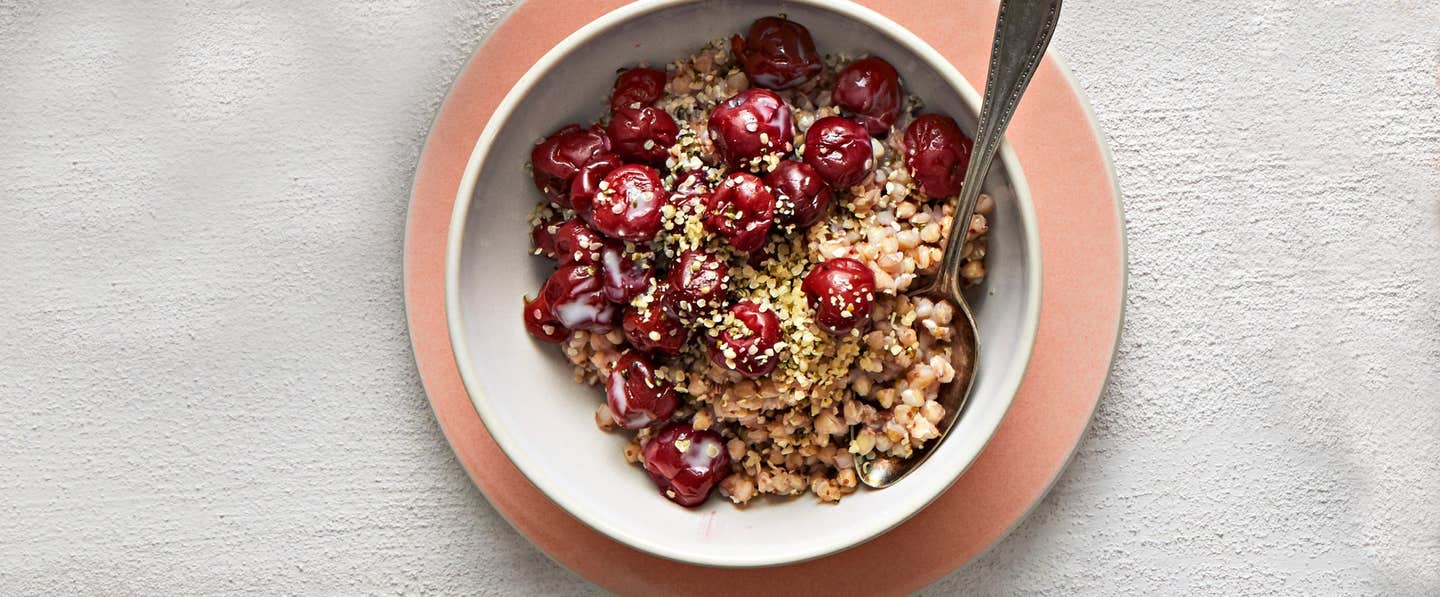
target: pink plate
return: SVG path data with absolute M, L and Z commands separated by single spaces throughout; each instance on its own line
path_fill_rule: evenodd
M 560 0 L 528 0 L 499 25 L 461 73 L 435 121 L 416 174 L 407 226 L 405 281 L 409 325 L 419 371 L 442 428 L 468 473 L 500 513 L 521 533 L 563 565 L 606 588 L 622 594 L 740 594 L 775 591 L 804 594 L 904 594 L 919 589 L 972 560 L 1016 525 L 1044 495 L 1064 468 L 1086 428 L 1107 378 L 1123 315 L 1126 269 L 1121 206 L 1107 150 L 1088 110 L 1063 68 L 1050 56 L 1040 67 L 1006 135 L 1021 163 L 1036 206 L 1044 267 L 1038 336 L 1029 369 L 1006 419 L 981 456 L 951 489 L 918 515 L 878 538 L 850 550 L 805 563 L 772 568 L 728 570 L 699 567 L 661 559 L 621 545 L 568 516 L 527 481 L 490 438 L 464 390 L 454 360 L 446 326 L 444 275 L 446 238 L 456 191 L 469 155 L 492 110 L 518 78 L 548 49 L 584 24 L 624 3 L 618 0 L 577 3 Z M 908 28 L 950 59 L 971 82 L 983 82 L 996 8 L 992 0 L 959 1 L 875 0 L 864 3 Z M 885 574 L 875 574 L 875 561 L 884 561 Z

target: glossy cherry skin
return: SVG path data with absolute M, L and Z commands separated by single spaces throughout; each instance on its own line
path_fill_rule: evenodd
M 838 75 L 832 93 L 832 103 L 842 109 L 846 115 L 865 127 L 868 133 L 877 137 L 885 136 L 899 115 L 905 102 L 897 71 L 886 61 L 877 57 L 869 57 L 851 63 Z
M 594 197 L 599 191 L 599 184 L 610 172 L 623 165 L 620 156 L 607 152 L 596 156 L 578 170 L 577 174 L 572 178 L 569 194 L 570 207 L 578 213 L 587 215 L 591 207 Z
M 559 216 L 552 215 L 543 219 L 532 227 L 531 233 L 532 245 L 537 254 L 552 259 L 556 258 L 555 247 L 555 236 L 563 222 Z
M 666 202 L 671 205 L 679 212 L 689 214 L 697 214 L 708 208 L 711 201 L 711 194 L 708 192 L 676 192 L 669 195 Z
M 953 119 L 939 114 L 925 114 L 912 121 L 904 133 L 905 161 L 912 176 L 930 197 L 949 197 L 959 194 L 972 149 L 972 140 L 965 136 Z
M 758 270 L 763 270 L 767 261 L 771 260 L 774 256 L 771 246 L 766 245 L 755 251 L 750 252 L 746 257 L 746 264 Z
M 730 458 L 722 437 L 712 430 L 697 430 L 685 423 L 674 423 L 663 428 L 648 440 L 642 449 L 644 467 L 666 498 L 682 506 L 693 507 L 703 503 L 717 484 L 730 474 Z
M 732 168 L 743 169 L 751 166 L 752 161 L 769 153 L 782 153 L 788 151 L 793 142 L 793 125 L 791 109 L 780 96 L 766 89 L 750 88 L 722 101 L 712 110 L 708 123 L 708 134 L 721 156 Z
M 636 107 L 652 105 L 662 97 L 667 81 L 666 71 L 650 68 L 631 68 L 619 74 L 612 89 L 611 104 L 612 111 L 623 107 Z
M 603 291 L 608 300 L 618 304 L 627 304 L 633 299 L 643 293 L 651 284 L 653 277 L 653 269 L 650 260 L 634 253 L 626 248 L 622 243 L 612 241 L 604 246 L 601 251 L 601 263 L 603 274 Z
M 532 175 L 537 188 L 554 204 L 561 207 L 569 207 L 569 192 L 572 180 L 580 168 L 596 157 L 610 151 L 610 141 L 604 129 L 597 125 L 585 130 L 573 124 L 562 128 L 536 145 L 531 154 Z
M 802 284 L 802 291 L 806 294 L 809 305 L 815 312 L 815 321 L 822 330 L 835 335 L 846 334 L 868 322 L 874 305 L 875 277 L 869 267 L 855 259 L 842 257 L 828 260 L 814 267 L 806 276 Z
M 709 186 L 706 172 L 702 169 L 683 169 L 674 172 L 675 176 L 673 188 L 675 193 L 684 195 L 705 194 L 709 192 Z
M 778 17 L 763 17 L 753 22 L 744 39 L 737 35 L 731 38 L 732 49 L 750 80 L 757 87 L 779 90 L 798 86 L 817 76 L 824 68 L 822 57 L 817 51 L 811 34 L 803 25 Z
M 674 207 L 678 212 L 690 214 L 698 214 L 709 206 L 711 191 L 706 173 L 702 170 L 687 170 L 675 173 L 673 192 L 667 197 L 667 203 Z
M 665 286 L 661 296 L 661 307 L 670 315 L 684 321 L 713 313 L 724 306 L 729 278 L 729 266 L 725 261 L 710 253 L 695 248 L 682 252 L 672 265 L 665 278 Z
M 596 230 L 612 238 L 637 242 L 646 242 L 654 238 L 661 226 L 661 209 L 666 197 L 658 171 L 648 166 L 631 164 L 616 169 L 607 174 L 601 184 L 602 190 L 595 196 L 589 213 L 591 223 Z
M 613 329 L 618 311 L 617 307 L 607 299 L 604 293 L 600 269 L 593 265 L 574 264 L 562 266 L 549 277 L 542 288 L 541 295 L 556 320 L 567 329 L 603 333 Z
M 834 116 L 817 120 L 806 133 L 805 163 L 809 165 L 832 187 L 844 189 L 859 183 L 873 170 L 874 163 L 871 139 L 864 127 L 846 118 Z
M 544 298 L 543 294 L 534 299 L 526 300 L 524 304 L 523 321 L 528 332 L 533 336 L 543 341 L 555 343 L 562 342 L 569 336 L 570 330 L 563 326 L 555 315 L 550 305 Z
M 622 329 L 628 342 L 637 349 L 653 354 L 671 356 L 679 354 L 690 338 L 691 333 L 689 327 L 664 312 L 658 302 L 653 301 L 643 308 L 630 307 L 626 310 L 622 318 Z
M 814 168 L 805 163 L 791 160 L 783 160 L 763 179 L 777 197 L 785 197 L 794 210 L 789 220 L 802 227 L 808 227 L 821 219 L 827 211 L 832 200 L 832 192 L 830 187 L 820 176 Z
M 678 395 L 673 384 L 657 376 L 655 364 L 642 353 L 632 351 L 624 354 L 618 359 L 607 378 L 606 389 L 607 401 L 614 419 L 622 428 L 634 430 L 665 422 L 673 415 L 679 402 Z
M 556 260 L 562 265 L 592 265 L 600 263 L 603 249 L 609 241 L 589 227 L 585 222 L 577 218 L 566 221 L 557 228 L 554 238 L 554 243 Z
M 675 121 L 666 111 L 652 106 L 645 106 L 634 108 L 626 106 L 614 110 L 607 130 L 615 152 L 628 162 L 641 163 L 659 166 L 665 163 L 670 147 L 675 143 L 679 130 Z
M 751 378 L 761 377 L 775 370 L 780 360 L 780 355 L 776 353 L 775 348 L 780 339 L 781 330 L 778 318 L 773 310 L 763 308 L 757 303 L 747 300 L 738 302 L 730 308 L 729 313 L 735 320 L 737 327 L 726 326 L 716 337 L 709 338 L 707 349 L 709 357 L 713 363 Z
M 764 245 L 773 220 L 776 204 L 774 195 L 761 179 L 751 173 L 735 172 L 726 176 L 716 188 L 711 196 L 706 218 L 706 225 L 727 239 L 734 249 L 744 252 L 755 251 Z

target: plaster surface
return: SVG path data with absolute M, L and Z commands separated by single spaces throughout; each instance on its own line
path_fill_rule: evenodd
M 0 2 L 0 495 L 0 593 L 357 593 L 590 594 L 598 589 L 551 562 L 506 525 L 465 477 L 435 424 L 410 357 L 401 288 L 401 247 L 410 180 L 429 124 L 459 67 L 510 6 L 509 0 L 357 2 Z M 1032 515 L 988 554 L 930 587 L 929 594 L 1440 594 L 1440 36 L 1440 4 L 1418 0 L 1098 1 L 1069 3 L 1055 40 L 1110 139 L 1126 204 L 1131 273 L 1127 320 L 1112 380 L 1071 467 Z

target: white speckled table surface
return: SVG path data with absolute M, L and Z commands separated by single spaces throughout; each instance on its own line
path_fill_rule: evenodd
M 400 285 L 402 233 L 410 180 L 427 127 L 459 67 L 511 2 L 0 2 L 0 593 L 375 593 L 586 594 L 598 589 L 554 564 L 509 528 L 465 477 L 435 423 L 411 360 Z M 1287 593 L 1292 594 L 1440 594 L 1440 12 L 1440 3 L 1418 0 L 1225 1 L 1074 0 L 1055 38 L 1111 141 L 1125 199 L 1132 273 L 1126 325 L 1111 383 L 1072 465 L 1034 514 L 991 552 L 930 588 L 933 594 Z

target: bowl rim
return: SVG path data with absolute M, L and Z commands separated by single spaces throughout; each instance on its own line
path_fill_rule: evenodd
M 482 167 L 503 123 L 507 122 L 520 100 L 556 64 L 613 27 L 655 10 L 706 1 L 702 0 L 638 0 L 604 14 L 564 38 L 527 69 L 492 112 L 469 157 L 456 196 L 448 229 L 445 262 L 445 308 L 448 333 L 458 372 L 471 403 L 498 447 L 535 488 L 573 517 L 597 531 L 628 546 L 657 557 L 692 564 L 724 568 L 752 568 L 805 562 L 852 548 L 890 530 L 917 514 L 950 488 L 977 459 L 994 436 L 1013 403 L 1033 355 L 1038 328 L 1042 286 L 1042 268 L 1037 217 L 1023 170 L 1008 140 L 1002 140 L 995 158 L 1004 163 L 1018 209 L 1027 292 L 1024 296 L 1018 350 L 1020 357 L 997 383 L 1003 406 L 984 422 L 984 437 L 966 437 L 975 445 L 961 466 L 920 488 L 925 493 L 902 508 L 888 508 L 868 524 L 854 525 L 829 543 L 758 556 L 718 557 L 701 549 L 682 551 L 646 540 L 592 515 L 588 506 L 566 498 L 557 488 L 557 479 L 530 473 L 536 469 L 508 431 L 500 424 L 477 385 L 478 375 L 471 367 L 471 355 L 463 334 L 464 327 L 459 288 L 459 274 L 467 221 Z M 951 62 L 918 36 L 882 14 L 849 0 L 786 0 L 791 3 L 828 11 L 862 23 L 886 36 L 935 70 L 974 114 L 979 112 L 981 96 Z

